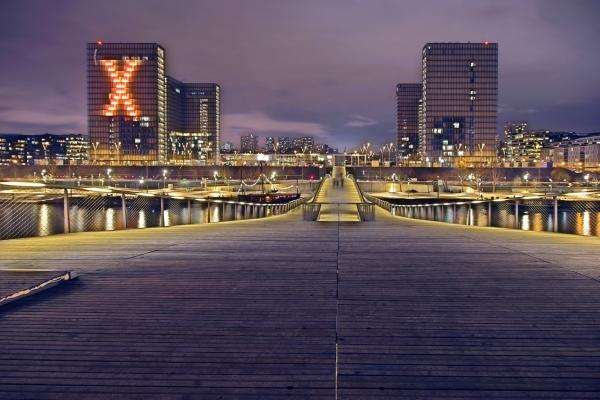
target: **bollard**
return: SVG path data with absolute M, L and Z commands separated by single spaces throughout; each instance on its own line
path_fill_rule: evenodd
M 205 204 L 207 205 L 206 212 L 206 223 L 211 223 L 211 204 L 212 203 L 208 202 Z
M 127 229 L 127 216 L 126 199 L 125 194 L 121 194 L 121 198 L 122 214 L 122 223 L 123 229 Z
M 452 223 L 457 223 L 456 220 L 457 222 L 456 208 L 456 204 L 453 204 L 453 214 Z
M 489 201 L 488 204 L 488 227 L 491 227 L 492 225 L 492 201 Z
M 187 200 L 188 216 L 188 224 L 192 224 L 192 204 L 190 199 Z
M 515 229 L 519 229 L 519 201 L 517 200 L 515 200 Z
M 164 211 L 164 197 L 160 197 L 160 212 L 159 225 L 160 227 L 164 227 L 165 226 Z
M 64 188 L 63 207 L 63 223 L 64 233 L 70 233 L 70 221 L 69 208 L 68 189 Z

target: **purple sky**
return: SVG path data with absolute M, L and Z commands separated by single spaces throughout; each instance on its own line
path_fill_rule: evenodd
M 527 119 L 534 127 L 587 132 L 600 130 L 600 1 L 469 0 L 421 1 L 348 0 L 342 1 L 304 0 L 116 1 L 34 1 L 3 1 L 0 24 L 0 132 L 86 132 L 85 46 L 88 41 L 159 42 L 166 48 L 169 73 L 180 80 L 221 82 L 223 89 L 224 138 L 238 142 L 239 132 L 256 131 L 260 136 L 310 134 L 341 148 L 367 140 L 379 143 L 393 139 L 395 127 L 395 83 L 418 81 L 420 48 L 427 41 L 495 41 L 499 43 L 500 92 L 499 103 L 499 128 L 506 120 Z

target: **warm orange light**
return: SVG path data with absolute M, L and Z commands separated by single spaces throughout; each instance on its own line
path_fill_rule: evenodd
M 109 95 L 109 103 L 103 106 L 103 116 L 115 116 L 121 105 L 126 116 L 133 117 L 140 117 L 140 112 L 135 101 L 132 97 L 128 87 L 136 70 L 142 62 L 142 60 L 137 60 L 122 60 L 123 68 L 118 69 L 120 61 L 116 60 L 99 60 L 101 64 L 111 79 L 112 85 L 111 93 Z

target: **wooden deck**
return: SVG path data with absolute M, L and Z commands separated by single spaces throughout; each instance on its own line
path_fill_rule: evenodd
M 167 399 L 335 399 L 354 399 L 592 399 L 600 397 L 600 241 L 596 238 L 457 226 L 396 218 L 378 210 L 376 223 L 325 223 L 301 221 L 299 210 L 289 215 L 229 223 L 25 239 L 0 242 L 0 267 L 75 269 L 80 279 L 0 311 L 0 399 L 162 398 Z

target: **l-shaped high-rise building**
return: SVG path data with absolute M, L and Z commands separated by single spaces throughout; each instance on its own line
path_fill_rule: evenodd
M 220 85 L 213 83 L 185 83 L 177 81 L 167 76 L 165 49 L 156 43 L 107 43 L 97 42 L 87 44 L 88 102 L 88 125 L 90 140 L 90 161 L 97 164 L 160 165 L 175 163 L 204 164 L 217 162 L 221 127 L 220 104 Z
M 397 89 L 398 97 L 398 149 L 401 149 L 404 127 L 401 121 L 418 119 L 418 152 L 421 163 L 428 165 L 453 166 L 486 165 L 493 163 L 496 157 L 497 139 L 498 48 L 497 43 L 485 42 L 481 43 L 427 43 L 422 50 L 422 69 L 421 95 L 418 100 L 408 92 Z M 398 84 L 398 88 L 411 86 Z M 402 101 L 404 106 L 400 107 Z

